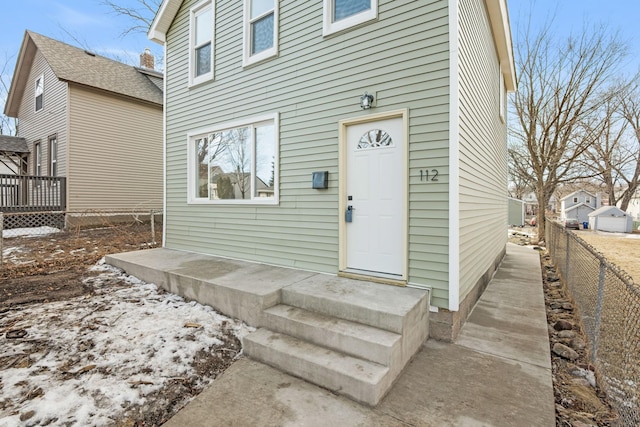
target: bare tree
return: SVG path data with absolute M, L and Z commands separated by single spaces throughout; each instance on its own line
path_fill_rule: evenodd
M 626 187 L 620 197 L 620 209 L 626 210 L 630 202 L 640 185 L 640 84 L 636 78 L 635 83 L 625 95 L 618 97 L 620 103 L 622 115 L 629 125 L 631 130 L 632 137 L 629 145 L 625 148 L 629 159 L 627 165 L 618 169 L 621 179 L 625 181 Z
M 13 63 L 13 57 L 5 53 L 4 57 L 0 62 L 0 105 L 2 109 L 0 112 L 0 134 L 13 136 L 17 135 L 17 130 L 18 124 L 17 119 L 6 116 L 3 112 L 6 103 L 11 82 L 11 72 L 10 67 Z
M 149 29 L 157 11 L 161 3 L 161 0 L 138 0 L 135 2 L 136 6 L 124 6 L 120 0 L 103 0 L 102 4 L 112 10 L 115 14 L 129 18 L 130 26 L 123 31 L 122 36 L 126 36 L 130 33 L 146 33 Z
M 585 131 L 594 134 L 594 141 L 584 153 L 582 164 L 586 170 L 590 170 L 594 178 L 601 182 L 608 196 L 609 205 L 614 206 L 621 199 L 618 195 L 621 182 L 625 177 L 625 172 L 634 155 L 628 148 L 628 123 L 621 113 L 620 99 L 625 98 L 628 91 L 625 84 L 617 84 L 609 89 L 609 93 L 604 95 L 605 101 L 599 110 L 590 117 L 586 117 L 581 125 Z
M 512 107 L 516 117 L 516 122 L 510 132 L 512 139 L 526 158 L 517 159 L 520 169 L 527 174 L 535 190 L 538 202 L 538 235 L 540 240 L 544 239 L 545 225 L 544 214 L 550 198 L 559 184 L 579 178 L 583 174 L 579 170 L 578 159 L 594 140 L 595 135 L 579 125 L 584 117 L 591 115 L 606 101 L 601 95 L 604 86 L 626 54 L 626 47 L 618 39 L 618 34 L 610 35 L 606 28 L 585 29 L 576 37 L 571 37 L 562 43 L 557 43 L 551 31 L 552 21 L 535 33 L 529 26 L 517 43 L 517 55 L 516 62 L 519 79 L 518 90 L 512 98 Z

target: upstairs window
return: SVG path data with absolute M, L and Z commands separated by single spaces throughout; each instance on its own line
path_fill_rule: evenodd
M 573 200 L 574 203 L 578 203 L 578 197 L 574 197 Z
M 277 204 L 278 196 L 278 147 L 277 116 L 272 115 L 213 128 L 203 133 L 192 134 L 189 138 L 189 169 L 188 173 L 189 203 L 212 203 L 235 204 L 241 203 L 262 204 Z
M 278 0 L 245 0 L 244 5 L 244 50 L 243 65 L 248 65 L 268 58 L 277 55 L 278 39 Z
M 43 75 L 40 75 L 35 81 L 35 110 L 36 112 L 42 110 L 43 106 L 44 79 Z
M 499 66 L 498 68 L 499 76 L 499 117 L 503 123 L 505 122 L 506 112 L 506 90 L 505 85 L 504 76 Z
M 373 20 L 377 18 L 377 7 L 378 0 L 323 0 L 324 23 L 323 28 L 323 35 L 327 35 Z
M 208 0 L 197 5 L 191 10 L 190 33 L 190 70 L 191 84 L 194 85 L 213 78 L 213 46 L 214 24 L 213 17 L 214 15 L 213 6 L 210 0 Z

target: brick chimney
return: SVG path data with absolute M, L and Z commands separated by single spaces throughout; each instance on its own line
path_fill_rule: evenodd
M 154 68 L 154 57 L 151 53 L 149 48 L 146 48 L 144 52 L 140 56 L 140 67 L 141 67 L 153 70 Z

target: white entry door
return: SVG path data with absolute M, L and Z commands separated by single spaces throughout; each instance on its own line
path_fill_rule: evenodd
M 345 212 L 346 230 L 346 266 L 348 270 L 354 270 L 367 274 L 380 274 L 396 276 L 402 276 L 404 255 L 404 145 L 403 118 L 392 118 L 373 122 L 361 123 L 347 126 L 346 135 L 346 168 L 347 182 L 345 195 L 347 210 L 351 210 L 350 223 Z

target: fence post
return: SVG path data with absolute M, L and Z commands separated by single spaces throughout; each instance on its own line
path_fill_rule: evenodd
M 565 231 L 566 238 L 565 257 L 565 269 L 564 274 L 565 282 L 567 285 L 568 288 L 569 286 L 569 272 L 570 258 L 569 249 L 570 241 L 570 237 L 569 233 Z
M 152 239 L 151 243 L 154 245 L 156 244 L 155 233 L 155 214 L 153 208 L 152 210 L 151 208 L 150 213 L 151 234 Z
M 604 260 L 600 260 L 600 266 L 598 288 L 598 294 L 596 304 L 595 320 L 594 331 L 594 337 L 592 345 L 592 349 L 591 353 L 592 357 L 592 363 L 595 364 L 597 355 L 599 336 L 604 292 L 605 275 L 606 267 Z
M 3 266 L 3 241 L 4 221 L 4 216 L 3 212 L 0 212 L 0 268 L 4 267 Z

